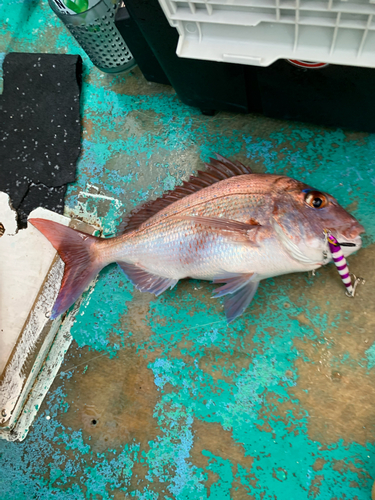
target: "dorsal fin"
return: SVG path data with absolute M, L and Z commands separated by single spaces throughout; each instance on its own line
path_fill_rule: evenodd
M 168 191 L 160 198 L 147 202 L 131 211 L 129 215 L 123 220 L 119 227 L 119 232 L 129 232 L 138 228 L 144 222 L 164 208 L 170 205 L 176 201 L 196 192 L 219 181 L 240 175 L 251 174 L 252 170 L 238 161 L 231 161 L 216 153 L 216 159 L 210 158 L 210 163 L 205 163 L 206 171 L 198 171 L 197 177 L 192 175 L 188 181 L 184 181 L 181 186 L 177 186 L 174 190 Z

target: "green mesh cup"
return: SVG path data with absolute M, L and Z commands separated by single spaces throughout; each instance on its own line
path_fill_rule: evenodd
M 136 62 L 130 51 L 116 27 L 114 20 L 119 4 L 118 0 L 99 0 L 96 4 L 94 0 L 52 0 L 48 0 L 51 8 L 62 21 L 87 54 L 95 66 L 99 68 L 102 72 L 113 73 L 122 72 L 130 70 L 136 66 Z

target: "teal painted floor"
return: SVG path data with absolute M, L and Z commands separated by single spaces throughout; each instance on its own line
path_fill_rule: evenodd
M 227 327 L 221 301 L 211 299 L 212 284 L 188 280 L 158 298 L 135 291 L 115 264 L 102 271 L 93 291 L 87 293 L 71 333 L 75 339 L 24 443 L 0 441 L 0 499 L 164 499 L 349 500 L 369 500 L 375 473 L 375 292 L 375 136 L 271 120 L 258 116 L 221 113 L 209 118 L 182 104 L 170 87 L 147 83 L 138 69 L 127 75 L 111 76 L 98 72 L 49 8 L 46 1 L 0 1 L 1 51 L 48 52 L 81 54 L 85 63 L 82 99 L 83 149 L 77 166 L 78 180 L 69 187 L 66 198 L 67 214 L 102 223 L 104 235 L 112 236 L 125 213 L 141 202 L 156 197 L 189 177 L 216 151 L 252 166 L 255 171 L 290 175 L 334 195 L 367 228 L 363 249 L 349 259 L 351 271 L 367 279 L 355 300 L 346 298 L 336 270 L 332 264 L 318 271 L 314 278 L 306 274 L 290 275 L 263 282 L 252 305 L 241 318 Z M 101 199 L 84 197 L 91 184 L 99 188 Z

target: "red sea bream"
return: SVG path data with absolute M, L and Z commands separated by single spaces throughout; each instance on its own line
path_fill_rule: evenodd
M 128 278 L 139 290 L 157 295 L 176 285 L 179 280 L 187 277 L 211 281 L 222 284 L 216 291 L 215 297 L 225 296 L 224 305 L 228 323 L 241 315 L 250 303 L 261 280 L 280 275 L 317 269 L 328 261 L 325 257 L 326 243 L 324 230 L 329 230 L 341 243 L 353 245 L 342 248 L 345 256 L 359 249 L 364 228 L 357 220 L 342 208 L 334 198 L 292 178 L 278 175 L 252 173 L 250 169 L 237 161 L 232 162 L 219 155 L 206 165 L 207 169 L 159 199 L 144 205 L 130 215 L 124 233 L 111 239 L 96 238 L 48 220 L 30 219 L 31 223 L 47 237 L 65 262 L 65 270 L 61 288 L 51 315 L 52 319 L 66 311 L 77 299 L 100 270 L 112 262 L 117 262 Z

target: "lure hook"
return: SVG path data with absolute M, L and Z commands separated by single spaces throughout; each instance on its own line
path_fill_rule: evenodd
M 347 296 L 350 298 L 354 298 L 356 291 L 357 286 L 360 284 L 365 284 L 365 282 L 366 282 L 364 278 L 360 277 L 357 278 L 356 275 L 352 274 L 349 275 L 354 278 L 353 279 L 352 292 L 350 293 L 347 289 L 346 293 L 346 297 Z
M 342 281 L 346 288 L 346 297 L 354 298 L 356 291 L 358 285 L 366 283 L 364 279 L 360 277 L 357 278 L 355 275 L 350 273 L 343 253 L 341 249 L 341 245 L 328 229 L 324 229 L 324 233 L 325 239 L 324 243 L 328 248 L 331 253 L 334 262 L 342 280 Z M 328 253 L 325 248 L 323 251 L 323 258 L 325 259 Z

